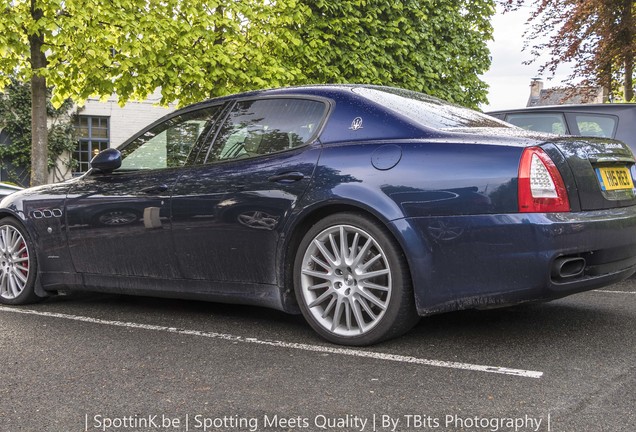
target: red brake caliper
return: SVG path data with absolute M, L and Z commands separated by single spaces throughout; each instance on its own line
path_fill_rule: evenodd
M 28 259 L 22 263 L 21 264 L 23 268 L 24 266 L 26 270 L 21 270 L 21 271 L 25 277 L 28 275 L 29 264 L 29 260 Z M 26 245 L 23 241 L 20 245 L 19 250 L 24 248 L 24 250 L 20 257 L 21 258 L 28 258 L 28 252 L 26 248 Z

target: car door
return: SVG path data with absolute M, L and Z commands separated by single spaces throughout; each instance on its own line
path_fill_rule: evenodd
M 79 273 L 110 276 L 126 276 L 160 278 L 179 278 L 181 273 L 175 259 L 171 231 L 170 201 L 176 181 L 185 165 L 189 153 L 203 145 L 221 109 L 220 105 L 178 113 L 153 126 L 122 147 L 122 167 L 112 172 L 104 173 L 94 169 L 74 184 L 68 193 L 66 204 L 66 212 L 69 248 L 74 267 Z
M 176 185 L 172 203 L 175 244 L 177 258 L 186 278 L 231 282 L 262 284 L 277 284 L 276 267 L 276 251 L 284 225 L 309 183 L 320 154 L 320 145 L 316 138 L 329 109 L 329 104 L 326 100 L 283 97 L 237 101 L 216 134 L 214 143 L 205 157 L 205 166 L 187 169 Z

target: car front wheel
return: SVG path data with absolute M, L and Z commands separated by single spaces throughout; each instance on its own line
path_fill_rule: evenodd
M 34 302 L 39 299 L 34 290 L 37 268 L 34 249 L 24 228 L 12 218 L 5 218 L 0 221 L 0 303 L 9 304 L 22 304 Z
M 324 338 L 334 343 L 359 346 L 372 344 L 404 333 L 416 323 L 418 318 L 415 308 L 408 267 L 402 251 L 385 227 L 364 215 L 356 213 L 343 213 L 329 216 L 316 224 L 306 233 L 297 251 L 294 268 L 294 278 L 296 294 L 302 312 L 309 324 Z

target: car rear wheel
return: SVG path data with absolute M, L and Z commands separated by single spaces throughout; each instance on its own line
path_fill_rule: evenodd
M 22 304 L 36 302 L 39 298 L 34 291 L 37 268 L 34 249 L 24 228 L 12 218 L 5 218 L 0 221 L 0 303 L 9 304 Z
M 329 216 L 312 227 L 305 235 L 298 248 L 294 268 L 294 278 L 296 294 L 302 312 L 309 324 L 324 338 L 334 343 L 359 346 L 372 344 L 404 333 L 416 323 L 418 318 L 415 308 L 409 273 L 404 255 L 389 232 L 380 224 L 361 214 L 353 213 L 343 213 Z

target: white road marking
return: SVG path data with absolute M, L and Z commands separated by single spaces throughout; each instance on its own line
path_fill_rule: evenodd
M 196 336 L 229 341 L 237 343 L 245 343 L 292 349 L 313 352 L 342 355 L 365 358 L 431 366 L 475 371 L 518 376 L 529 378 L 539 378 L 543 377 L 543 372 L 502 367 L 436 360 L 432 360 L 409 356 L 344 348 L 270 340 L 264 340 L 228 334 L 195 330 L 181 329 L 173 327 L 101 319 L 75 315 L 0 306 L 0 311 L 57 318 L 96 324 L 164 332 L 182 335 Z
M 609 290 L 605 290 L 598 289 L 592 291 L 599 292 L 607 293 L 624 294 L 636 294 L 636 292 L 626 291 Z

